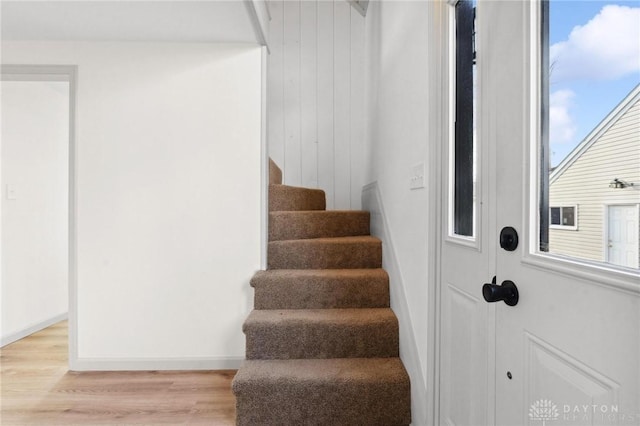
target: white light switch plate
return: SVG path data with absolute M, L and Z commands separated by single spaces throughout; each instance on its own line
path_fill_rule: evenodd
M 424 163 L 420 163 L 412 167 L 411 171 L 410 180 L 410 189 L 415 189 L 424 188 L 424 176 L 425 172 L 424 167 Z

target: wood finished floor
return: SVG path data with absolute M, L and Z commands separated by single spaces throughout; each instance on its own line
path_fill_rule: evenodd
M 0 424 L 4 426 L 13 425 L 127 425 L 135 424 L 156 425 L 166 424 L 175 425 L 191 424 L 235 425 L 235 399 L 231 391 L 231 383 L 236 370 L 214 371 L 89 372 L 67 372 L 67 322 L 62 322 L 0 349 L 1 376 Z

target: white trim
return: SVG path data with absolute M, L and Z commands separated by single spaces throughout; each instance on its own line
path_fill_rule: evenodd
M 429 414 L 424 403 L 427 399 L 427 389 L 428 385 L 421 366 L 420 358 L 415 337 L 415 332 L 408 307 L 403 276 L 397 259 L 397 255 L 391 235 L 392 233 L 384 209 L 381 192 L 378 183 L 375 181 L 364 186 L 362 190 L 362 201 L 363 209 L 371 211 L 371 234 L 377 237 L 382 241 L 384 254 L 383 259 L 383 266 L 389 275 L 390 283 L 389 287 L 392 306 L 399 322 L 400 344 L 400 356 L 411 379 L 411 394 L 413 423 L 421 426 Z M 370 192 L 373 203 L 367 203 L 367 196 Z M 379 221 L 374 220 L 379 216 Z
M 71 371 L 156 371 L 161 370 L 165 371 L 186 370 L 236 370 L 241 366 L 245 359 L 244 357 L 208 357 L 206 358 L 96 358 L 78 358 L 75 363 Z
M 77 97 L 77 79 L 78 67 L 74 65 L 1 65 L 2 78 L 14 79 L 17 75 L 26 80 L 39 81 L 69 81 L 69 135 L 68 208 L 68 294 L 68 310 L 69 332 L 68 342 L 69 352 L 69 369 L 73 367 L 78 355 L 77 332 L 77 234 L 77 180 L 76 171 L 77 167 L 76 144 L 76 137 L 77 119 L 76 115 Z
M 63 313 L 28 326 L 26 328 L 2 337 L 0 340 L 0 347 L 3 347 L 7 345 L 17 341 L 42 330 L 68 318 L 68 313 Z
M 270 21 L 272 20 L 272 16 L 270 8 L 270 1 L 266 0 L 264 1 L 263 2 L 264 6 L 267 13 L 268 20 Z
M 541 254 L 537 253 L 523 256 L 522 265 L 553 272 L 573 278 L 581 280 L 588 284 L 610 288 L 635 295 L 640 295 L 640 275 L 637 270 L 617 266 L 600 262 L 591 261 L 555 254 Z
M 447 178 L 445 174 L 446 165 L 443 160 L 448 151 L 447 146 L 450 130 L 449 118 L 450 98 L 449 92 L 450 88 L 450 21 L 454 8 L 442 2 L 431 2 L 428 10 L 432 15 L 428 17 L 430 40 L 439 40 L 443 33 L 447 35 L 447 43 L 432 42 L 427 45 L 430 58 L 442 58 L 442 61 L 434 62 L 434 71 L 429 83 L 435 90 L 434 102 L 429 115 L 430 140 L 440 142 L 427 144 L 429 175 L 428 183 L 429 200 L 444 200 L 446 195 L 444 187 Z M 440 395 L 441 365 L 440 360 L 441 318 L 442 242 L 448 234 L 447 226 L 446 203 L 432 203 L 428 220 L 428 230 L 431 237 L 428 249 L 428 295 L 427 307 L 429 314 L 428 319 L 429 323 L 427 341 L 429 349 L 427 353 L 427 394 L 432 396 L 427 400 L 427 412 L 432 414 L 426 420 L 428 425 L 436 425 L 440 423 Z
M 261 203 L 260 207 L 261 211 L 261 234 L 260 238 L 261 250 L 260 259 L 261 265 L 261 269 L 267 269 L 268 230 L 268 198 L 269 176 L 269 159 L 268 134 L 268 109 L 267 105 L 268 87 L 267 81 L 268 69 L 268 51 L 266 47 L 262 47 L 261 85 L 261 162 Z
M 478 137 L 480 124 L 474 116 L 476 135 L 473 142 L 474 146 L 474 162 L 476 166 L 476 177 L 473 183 L 472 226 L 473 235 L 467 236 L 455 234 L 454 229 L 454 211 L 455 157 L 454 153 L 455 148 L 456 90 L 456 78 L 448 78 L 447 85 L 447 97 L 446 104 L 442 106 L 448 113 L 445 118 L 447 125 L 446 139 L 448 146 L 447 153 L 447 203 L 446 226 L 447 232 L 444 240 L 449 243 L 481 251 L 481 230 L 479 225 L 481 221 L 481 209 L 479 208 L 481 200 L 481 185 L 480 172 L 481 162 Z M 459 0 L 449 0 L 446 7 L 447 31 L 446 60 L 442 61 L 447 66 L 445 75 L 454 76 L 456 71 L 456 16 L 455 11 Z M 474 93 L 477 111 L 480 100 L 479 90 Z
M 549 182 L 550 185 L 558 179 L 562 174 L 567 169 L 585 152 L 631 108 L 640 100 L 640 84 L 638 84 L 586 137 L 565 158 L 554 170 L 550 175 Z
M 261 1 L 266 4 L 266 1 L 262 0 L 243 0 L 256 37 L 257 42 L 262 46 L 266 47 L 268 53 L 270 53 L 269 47 L 266 34 L 266 23 L 263 24 L 258 13 L 256 5 L 256 1 Z M 269 15 L 268 8 L 266 13 Z

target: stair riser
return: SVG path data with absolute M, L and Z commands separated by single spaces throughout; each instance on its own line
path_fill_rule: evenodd
M 331 242 L 322 242 L 311 240 L 296 240 L 292 241 L 277 241 L 268 243 L 268 269 L 347 269 L 382 268 L 382 248 L 380 242 L 365 242 L 340 244 Z
M 302 282 L 258 283 L 255 287 L 254 308 L 267 310 L 280 309 L 320 309 L 343 308 L 384 308 L 389 307 L 389 287 L 387 282 L 378 280 L 373 282 Z
M 369 228 L 370 218 L 368 212 L 342 212 L 321 211 L 317 212 L 272 212 L 269 217 L 269 241 L 303 239 L 369 235 Z
M 269 185 L 269 211 L 296 211 L 319 210 L 325 210 L 326 206 L 326 200 L 324 191 L 313 189 L 301 188 L 282 185 Z
M 409 425 L 411 421 L 409 398 L 410 391 L 408 382 L 390 385 L 385 383 L 378 384 L 374 383 L 357 386 L 311 386 L 307 384 L 283 383 L 265 384 L 262 389 L 256 391 L 257 396 L 246 398 L 239 395 L 236 399 L 237 414 L 236 425 L 241 426 L 301 426 L 343 426 L 347 425 L 392 426 Z
M 246 339 L 246 359 L 297 359 L 338 358 L 397 357 L 399 349 L 397 320 L 386 322 L 372 322 L 353 326 L 341 325 L 282 323 L 275 327 L 270 324 L 261 325 L 255 324 L 245 329 Z

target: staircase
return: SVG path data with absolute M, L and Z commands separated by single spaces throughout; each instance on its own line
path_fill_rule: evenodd
M 324 191 L 282 185 L 282 173 L 274 163 L 270 162 L 268 270 L 258 272 L 250 281 L 255 290 L 254 309 L 244 323 L 243 330 L 246 336 L 246 360 L 235 377 L 232 386 L 236 398 L 237 426 L 278 425 L 349 425 L 410 425 L 410 385 L 408 376 L 399 357 L 399 338 L 397 318 L 389 307 L 389 281 L 387 273 L 382 269 L 381 241 L 369 235 L 369 213 L 361 211 L 327 211 Z

